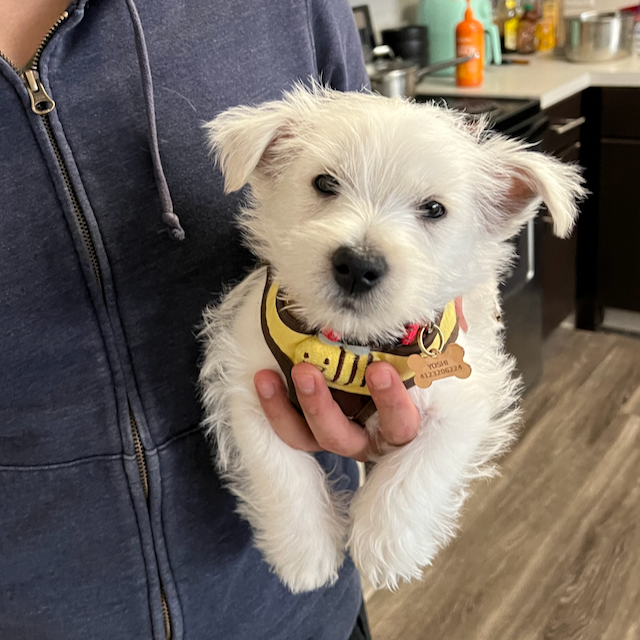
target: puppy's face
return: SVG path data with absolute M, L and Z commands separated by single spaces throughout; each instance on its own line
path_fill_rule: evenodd
M 298 88 L 282 101 L 253 108 L 240 107 L 224 113 L 208 125 L 229 192 L 250 183 L 250 201 L 241 218 L 250 245 L 260 257 L 270 262 L 284 291 L 295 301 L 295 313 L 311 327 L 333 329 L 349 341 L 364 343 L 401 337 L 407 324 L 427 321 L 453 298 L 496 276 L 508 255 L 503 242 L 518 231 L 545 198 L 560 234 L 569 232 L 576 212 L 575 199 L 582 193 L 577 170 L 538 154 L 525 151 L 516 143 L 499 137 L 487 137 L 480 127 L 472 127 L 459 115 L 431 106 L 361 94 L 345 94 L 316 88 L 313 92 Z

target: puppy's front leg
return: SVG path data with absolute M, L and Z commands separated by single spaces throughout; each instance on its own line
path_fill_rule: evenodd
M 311 590 L 335 581 L 343 559 L 346 536 L 346 516 L 336 497 L 331 494 L 325 473 L 312 454 L 292 449 L 280 439 L 266 419 L 253 384 L 254 373 L 262 369 L 277 369 L 278 365 L 263 338 L 260 322 L 260 307 L 266 274 L 264 269 L 255 272 L 228 294 L 219 305 L 205 312 L 202 336 L 205 346 L 205 356 L 200 377 L 207 433 L 216 441 L 217 466 L 228 487 L 238 499 L 238 511 L 252 526 L 255 544 L 285 585 L 295 592 Z
M 413 388 L 411 392 L 422 417 L 421 430 L 413 442 L 383 454 L 352 503 L 353 527 L 349 543 L 351 554 L 357 566 L 375 587 L 395 588 L 400 581 L 421 577 L 421 567 L 429 565 L 439 549 L 454 535 L 457 516 L 464 500 L 466 487 L 470 479 L 482 474 L 482 464 L 495 453 L 495 444 L 507 432 L 512 420 L 505 417 L 492 420 L 492 412 L 480 394 L 467 394 L 456 385 L 458 381 L 441 381 L 438 389 L 424 391 Z M 375 423 L 367 428 L 376 428 Z
M 346 521 L 330 491 L 325 473 L 312 454 L 292 449 L 279 438 L 263 414 L 253 390 L 246 389 L 231 405 L 231 426 L 236 446 L 237 458 L 225 474 L 231 489 L 239 499 L 239 511 L 253 527 L 255 544 L 262 552 L 267 563 L 271 565 L 284 584 L 294 593 L 312 590 L 336 581 L 342 561 L 346 537 Z

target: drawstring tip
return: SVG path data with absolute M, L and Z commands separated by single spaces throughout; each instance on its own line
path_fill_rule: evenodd
M 185 238 L 185 233 L 183 229 L 181 228 L 173 228 L 169 229 L 170 236 L 171 236 L 173 240 L 179 241 L 183 241 Z
M 162 215 L 164 221 L 168 228 L 168 231 L 172 239 L 178 241 L 183 241 L 185 238 L 185 232 L 180 223 L 178 216 L 172 211 L 164 211 Z

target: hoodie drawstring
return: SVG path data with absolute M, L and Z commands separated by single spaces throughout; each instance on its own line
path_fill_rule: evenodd
M 148 137 L 154 174 L 162 207 L 162 218 L 172 238 L 176 240 L 184 240 L 185 232 L 180 223 L 178 216 L 174 213 L 171 196 L 163 169 L 160 155 L 156 122 L 152 77 L 144 33 L 138 12 L 133 0 L 126 0 L 134 29 L 136 49 L 148 122 Z

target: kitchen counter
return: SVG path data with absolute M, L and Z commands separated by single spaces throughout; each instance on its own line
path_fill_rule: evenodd
M 447 96 L 466 96 L 496 98 L 532 98 L 540 101 L 541 108 L 545 109 L 589 87 L 640 87 L 640 56 L 633 56 L 619 61 L 602 63 L 577 64 L 555 56 L 551 53 L 537 54 L 526 57 L 531 62 L 527 65 L 491 65 L 486 69 L 484 82 L 481 87 L 469 89 L 456 88 L 454 77 L 427 77 L 417 85 L 417 94 L 422 95 Z

